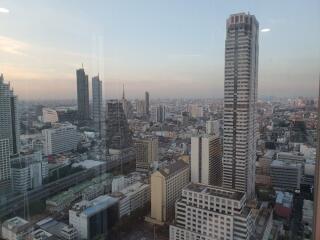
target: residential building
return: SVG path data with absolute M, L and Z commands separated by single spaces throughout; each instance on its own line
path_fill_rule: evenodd
M 135 141 L 134 144 L 136 152 L 136 170 L 139 171 L 144 171 L 148 172 L 153 164 L 157 162 L 158 162 L 158 139 L 156 138 L 148 138 L 144 139 L 140 139 Z
M 102 82 L 99 78 L 99 75 L 92 78 L 92 116 L 93 122 L 95 129 L 99 135 L 100 138 L 102 135 L 104 120 L 103 116 L 103 112 L 102 91 Z
M 164 105 L 159 105 L 158 107 L 157 105 L 156 112 L 156 122 L 162 123 L 165 122 L 166 116 L 166 109 Z
M 223 186 L 226 187 L 246 192 L 247 198 L 252 199 L 255 195 L 255 172 L 256 150 L 257 133 L 256 110 L 258 79 L 258 43 L 259 25 L 254 15 L 243 13 L 238 13 L 230 16 L 226 23 L 225 60 L 224 106 L 223 156 Z
M 77 83 L 77 96 L 78 114 L 78 118 L 80 121 L 85 120 L 89 120 L 90 117 L 89 112 L 89 90 L 88 79 L 88 75 L 86 75 L 84 70 L 83 67 L 81 69 L 77 69 L 76 71 Z
M 118 204 L 118 199 L 105 195 L 104 195 L 90 201 L 82 201 L 75 204 L 69 211 L 69 224 L 73 226 L 79 233 L 80 239 L 93 239 L 98 236 L 107 236 L 110 230 L 115 224 L 118 220 L 118 211 L 119 213 Z
M 151 175 L 151 217 L 155 222 L 160 224 L 169 220 L 173 218 L 174 214 L 174 204 L 177 199 L 180 198 L 182 188 L 188 184 L 189 180 L 189 165 L 182 161 L 178 160 L 163 167 Z
M 48 156 L 49 155 L 56 154 L 77 149 L 78 144 L 80 140 L 80 135 L 77 131 L 77 127 L 73 125 L 68 123 L 63 124 L 59 123 L 60 124 L 56 124 L 51 128 L 42 130 L 42 134 L 44 138 L 44 155 Z
M 218 136 L 208 135 L 204 135 L 202 136 L 195 136 L 191 138 L 191 182 L 196 183 L 200 183 L 204 184 L 209 185 L 221 186 L 222 182 L 222 148 L 220 143 L 220 139 Z
M 53 110 L 55 109 L 47 108 L 42 108 L 42 122 L 47 123 L 55 123 L 59 121 L 57 111 Z
M 25 239 L 25 236 L 26 238 L 28 232 L 27 231 L 30 226 L 29 222 L 28 221 L 17 216 L 3 222 L 2 225 L 2 238 L 6 239 L 7 240 L 14 240 Z
M 302 177 L 302 165 L 299 163 L 290 163 L 285 161 L 275 160 L 271 163 L 271 176 L 272 186 L 279 189 L 284 190 L 289 190 L 293 191 L 297 189 L 300 189 L 300 185 Z
M 220 125 L 219 120 L 208 120 L 206 123 L 206 133 L 210 135 L 214 135 L 219 136 L 220 134 Z
M 253 232 L 253 221 L 251 209 L 245 206 L 246 198 L 245 193 L 230 189 L 200 184 L 189 183 L 182 191 L 182 198 L 176 202 L 175 206 L 176 210 L 175 215 L 175 223 L 170 226 L 170 240 L 195 239 L 209 240 L 216 239 L 222 239 L 226 240 L 237 239 L 250 239 Z
M 17 97 L 11 88 L 9 83 L 4 83 L 4 78 L 2 73 L 0 76 L 0 120 L 1 118 L 0 125 L 0 139 L 9 139 L 10 155 L 15 155 L 19 153 L 20 143 L 20 129 L 18 113 L 17 104 Z

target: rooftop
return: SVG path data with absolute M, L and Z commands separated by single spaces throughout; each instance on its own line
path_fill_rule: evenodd
M 188 167 L 190 166 L 182 160 L 178 160 L 174 162 L 164 166 L 163 168 L 159 169 L 159 171 L 163 176 L 168 177 L 175 174 Z
M 2 225 L 2 227 L 4 227 L 14 232 L 18 232 L 28 226 L 29 226 L 29 222 L 26 220 L 17 216 L 15 217 L 14 217 L 5 221 Z

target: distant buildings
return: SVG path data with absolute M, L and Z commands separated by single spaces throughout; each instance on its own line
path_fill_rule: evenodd
M 89 92 L 88 79 L 88 75 L 86 75 L 84 69 L 82 68 L 77 70 L 76 69 L 77 85 L 77 94 L 78 114 L 78 118 L 80 121 L 85 120 L 89 120 L 90 117 L 89 112 Z
M 77 149 L 77 146 L 80 140 L 80 136 L 77 130 L 76 126 L 75 126 L 71 124 L 67 123 L 65 124 L 56 124 L 52 127 L 54 128 L 46 129 L 42 130 L 42 134 L 44 138 L 44 155 L 48 156 L 49 155 L 56 154 Z
M 196 104 L 192 104 L 188 106 L 188 111 L 193 118 L 198 118 L 203 117 L 203 107 L 199 106 Z
M 129 130 L 129 126 L 125 115 L 123 109 L 122 103 L 117 100 L 109 100 L 108 102 L 107 100 L 106 121 L 106 145 L 107 149 L 122 149 L 126 148 L 130 146 L 132 142 L 132 139 L 131 134 Z
M 138 99 L 135 101 L 136 105 L 136 112 L 139 117 L 144 117 L 142 116 L 146 115 L 146 104 L 145 100 L 140 100 Z
M 90 201 L 82 201 L 74 205 L 69 211 L 69 224 L 73 226 L 79 233 L 80 239 L 93 239 L 98 236 L 107 236 L 108 233 L 118 220 L 119 219 L 118 214 L 119 210 L 118 207 L 118 199 L 105 195 L 104 195 Z
M 166 116 L 166 109 L 164 105 L 160 105 L 153 109 L 154 113 L 153 112 L 154 117 L 154 121 L 160 123 L 161 123 L 165 122 Z
M 47 123 L 55 123 L 59 121 L 57 111 L 53 110 L 55 109 L 46 108 L 42 108 L 42 122 Z
M 219 136 L 220 134 L 220 125 L 219 120 L 208 120 L 206 123 L 206 133 L 210 135 L 212 135 Z
M 150 105 L 149 92 L 146 91 L 145 94 L 145 104 L 146 114 L 149 118 L 150 114 Z
M 222 149 L 219 137 L 217 136 L 203 135 L 205 136 L 195 136 L 191 138 L 191 182 L 196 183 L 200 183 L 210 185 L 221 186 L 222 182 Z
M 158 139 L 156 138 L 145 138 L 147 139 L 143 139 L 135 140 L 134 144 L 136 153 L 136 170 L 139 171 L 144 171 L 148 172 L 153 164 L 158 161 Z
M 151 219 L 157 223 L 161 224 L 171 219 L 174 215 L 174 205 L 176 200 L 181 197 L 181 192 L 182 188 L 186 186 L 189 182 L 189 165 L 182 161 L 178 160 L 162 168 L 155 172 L 151 176 Z
M 93 123 L 96 130 L 100 137 L 102 136 L 103 126 L 104 122 L 103 113 L 102 90 L 102 82 L 99 78 L 99 76 L 96 76 L 92 78 L 92 113 Z
M 257 131 L 256 112 L 258 77 L 258 44 L 259 24 L 254 15 L 242 13 L 230 15 L 227 21 L 227 29 L 225 45 L 225 73 L 224 96 L 224 112 L 223 153 L 223 186 L 229 188 L 246 192 L 248 198 L 253 198 L 255 194 L 255 172 L 256 150 Z
M 193 239 L 202 239 L 206 240 L 217 239 L 241 239 L 245 240 L 250 239 L 253 229 L 253 221 L 251 209 L 245 206 L 246 198 L 244 193 L 229 189 L 199 184 L 195 184 L 191 183 L 182 189 L 182 198 L 176 202 L 175 223 L 174 225 L 170 225 L 170 240 Z

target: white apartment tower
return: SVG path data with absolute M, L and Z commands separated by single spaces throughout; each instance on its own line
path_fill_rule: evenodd
M 195 136 L 191 138 L 191 182 L 196 183 L 200 183 L 210 185 L 221 186 L 222 176 L 222 166 L 221 159 L 222 157 L 221 150 L 220 138 L 216 136 L 205 135 L 203 136 Z
M 99 78 L 99 76 L 96 76 L 92 78 L 92 116 L 93 118 L 94 126 L 100 137 L 101 137 L 103 129 L 103 125 L 102 127 L 103 121 L 103 114 L 102 116 L 103 110 L 102 112 L 103 107 L 102 96 L 102 82 Z
M 224 95 L 224 121 L 223 150 L 223 186 L 237 190 L 246 192 L 248 198 L 254 197 L 255 181 L 256 140 L 257 136 L 256 111 L 258 76 L 258 41 L 259 25 L 254 15 L 239 13 L 230 16 L 227 21 L 226 26 L 225 57 L 225 72 Z

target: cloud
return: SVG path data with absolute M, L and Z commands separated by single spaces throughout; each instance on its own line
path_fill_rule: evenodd
M 5 13 L 6 14 L 10 12 L 9 9 L 4 8 L 0 8 L 0 13 Z
M 26 43 L 21 41 L 15 40 L 15 39 L 3 36 L 0 36 L 0 51 L 11 54 L 18 55 L 26 55 L 25 51 L 29 48 L 29 45 Z
M 265 28 L 261 29 L 262 34 L 263 33 L 266 32 L 270 32 L 272 30 L 269 28 Z

